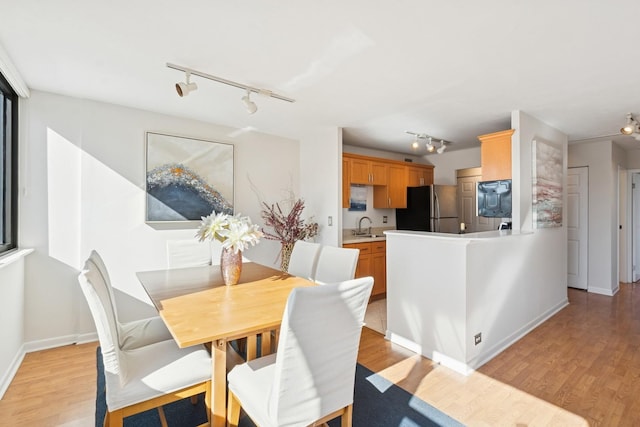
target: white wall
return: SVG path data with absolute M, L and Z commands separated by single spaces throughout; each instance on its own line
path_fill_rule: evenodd
M 21 256 L 16 259 L 9 261 L 3 258 L 0 262 L 0 324 L 4 326 L 0 330 L 0 366 L 0 399 L 8 387 L 23 358 L 24 328 L 24 258 Z
M 342 163 L 341 159 L 342 149 L 342 130 L 336 127 L 309 129 L 305 136 L 300 142 L 300 194 L 305 200 L 304 218 L 311 215 L 320 226 L 320 235 L 314 240 L 327 245 L 336 246 L 340 245 L 341 227 L 341 207 Z M 328 224 L 331 216 L 332 225 Z
M 300 191 L 300 149 L 297 141 L 254 132 L 243 132 L 226 127 L 107 104 L 34 91 L 29 99 L 25 100 L 21 128 L 24 140 L 20 148 L 24 160 L 21 175 L 20 245 L 36 249 L 26 261 L 25 322 L 24 340 L 44 347 L 63 344 L 93 332 L 94 326 L 78 287 L 77 275 L 83 261 L 91 249 L 97 249 L 104 257 L 119 295 L 119 310 L 125 319 L 154 314 L 135 276 L 136 271 L 166 268 L 165 240 L 179 238 L 192 239 L 196 229 L 161 229 L 144 223 L 145 154 L 144 133 L 148 130 L 231 143 L 235 146 L 235 210 L 261 224 L 259 199 L 251 186 L 252 181 L 266 201 L 281 200 L 283 190 Z M 274 263 L 279 247 L 278 242 L 263 240 L 259 245 L 245 252 L 247 257 L 266 264 Z
M 605 140 L 576 143 L 569 146 L 569 167 L 585 166 L 589 168 L 589 199 L 588 210 L 589 214 L 588 257 L 588 291 L 608 295 L 613 295 L 618 291 L 619 285 L 617 278 L 618 261 L 617 257 L 618 249 L 618 228 L 617 199 L 618 167 L 616 163 L 620 161 L 620 153 L 616 151 L 614 159 L 614 146 L 612 141 Z
M 480 167 L 481 165 L 480 146 L 475 148 L 453 151 L 446 151 L 442 154 L 438 155 L 432 155 L 428 158 L 434 166 L 434 184 L 453 185 L 457 184 L 457 178 L 456 171 L 460 169 Z

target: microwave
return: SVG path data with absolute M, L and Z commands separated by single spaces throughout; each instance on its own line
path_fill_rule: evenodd
M 498 180 L 494 181 L 482 181 L 477 183 L 477 212 L 478 216 L 487 217 L 494 217 L 507 218 L 511 217 L 512 205 L 512 184 L 511 180 Z

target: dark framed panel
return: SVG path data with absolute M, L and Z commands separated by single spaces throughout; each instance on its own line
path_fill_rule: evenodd
M 0 195 L 0 254 L 16 248 L 18 239 L 18 96 L 1 73 L 0 76 Z

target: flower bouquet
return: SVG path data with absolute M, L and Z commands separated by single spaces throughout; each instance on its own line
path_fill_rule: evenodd
M 304 208 L 304 201 L 298 198 L 293 204 L 291 210 L 285 214 L 278 203 L 269 205 L 263 202 L 263 209 L 261 214 L 266 226 L 272 227 L 273 232 L 269 232 L 262 230 L 264 237 L 271 240 L 277 240 L 281 242 L 281 250 L 278 255 L 281 261 L 281 270 L 287 272 L 291 252 L 296 241 L 311 238 L 318 234 L 318 223 L 314 222 L 306 222 L 300 217 Z
M 220 261 L 221 270 L 225 284 L 229 285 L 238 284 L 242 266 L 242 251 L 258 243 L 263 234 L 260 230 L 259 226 L 252 223 L 249 217 L 243 217 L 239 214 L 235 215 L 214 212 L 208 216 L 202 218 L 201 224 L 195 236 L 201 241 L 207 239 L 220 241 L 222 245 L 221 262 Z

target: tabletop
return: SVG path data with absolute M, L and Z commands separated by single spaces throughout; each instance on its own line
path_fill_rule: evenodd
M 236 285 L 226 286 L 222 279 L 219 266 L 207 266 L 142 272 L 136 273 L 139 280 L 180 347 L 185 347 L 224 339 L 228 340 L 243 337 L 258 330 L 275 329 L 280 325 L 288 296 L 293 288 L 298 287 L 314 286 L 313 282 L 255 263 L 243 263 L 240 282 Z

